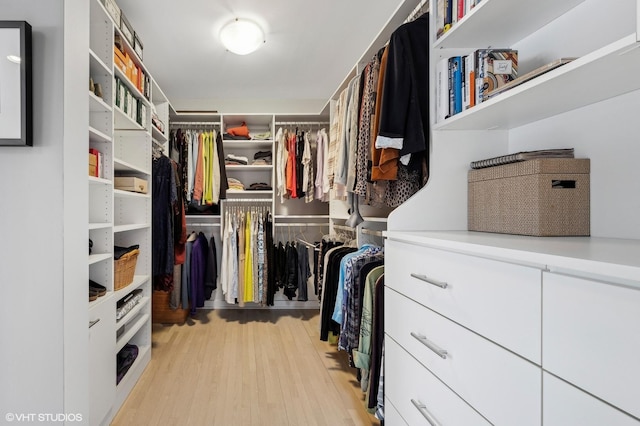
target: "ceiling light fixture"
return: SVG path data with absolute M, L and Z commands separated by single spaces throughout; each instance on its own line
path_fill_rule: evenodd
M 227 50 L 239 55 L 245 55 L 253 52 L 266 42 L 263 31 L 258 24 L 249 20 L 237 18 L 224 26 L 220 33 L 220 40 Z
M 21 57 L 16 55 L 8 55 L 7 58 L 9 61 L 17 64 L 21 64 Z

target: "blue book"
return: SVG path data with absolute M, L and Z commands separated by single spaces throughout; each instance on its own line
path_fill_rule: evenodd
M 463 97 L 462 92 L 462 83 L 463 79 L 462 70 L 462 57 L 460 56 L 451 57 L 452 73 L 453 104 L 453 114 L 456 114 L 462 112 Z

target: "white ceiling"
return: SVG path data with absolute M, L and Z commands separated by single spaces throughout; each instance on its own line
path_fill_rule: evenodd
M 223 113 L 321 113 L 334 93 L 360 60 L 383 46 L 390 33 L 408 16 L 419 0 L 188 0 L 116 0 L 144 45 L 144 62 L 176 110 L 216 110 Z M 266 43 L 256 52 L 246 56 L 239 56 L 225 50 L 220 43 L 218 35 L 221 26 L 237 17 L 252 19 L 262 26 L 266 34 Z

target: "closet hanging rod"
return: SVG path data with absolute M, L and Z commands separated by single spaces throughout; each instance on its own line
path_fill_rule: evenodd
M 275 223 L 274 226 L 277 227 L 287 227 L 296 226 L 300 227 L 304 226 L 319 227 L 328 227 L 329 225 L 328 223 L 314 222 L 304 223 L 306 222 L 296 222 L 294 223 Z
M 195 222 L 197 223 L 189 223 L 188 222 L 187 227 L 218 227 L 222 225 L 219 223 L 215 223 L 199 222 L 201 223 Z
M 329 121 L 315 122 L 308 121 L 306 122 L 286 121 L 288 122 L 276 122 L 275 125 L 297 125 L 301 126 L 314 125 L 329 125 L 330 123 Z
M 379 230 L 371 230 L 366 228 L 362 228 L 361 230 L 363 234 L 367 234 L 369 235 L 383 237 L 383 231 Z
M 220 126 L 220 122 L 170 122 L 170 127 L 191 126 Z
M 418 5 L 414 8 L 407 18 L 404 23 L 406 23 L 410 22 L 414 20 L 423 14 L 430 11 L 429 0 L 421 0 Z
M 355 228 L 343 225 L 333 225 L 333 228 L 339 230 L 351 232 L 355 233 Z

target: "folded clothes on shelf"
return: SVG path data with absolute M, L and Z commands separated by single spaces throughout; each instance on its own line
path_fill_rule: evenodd
M 272 187 L 266 183 L 262 182 L 258 183 L 253 183 L 245 190 L 272 190 Z
M 139 245 L 131 245 L 133 246 L 126 247 L 114 246 L 114 260 L 118 260 L 119 259 L 124 255 L 134 250 L 139 249 Z
M 245 188 L 241 181 L 235 178 L 228 177 L 227 181 L 228 181 L 229 190 L 233 191 L 234 190 L 238 191 L 238 190 L 242 191 L 246 189 Z
M 254 135 L 251 135 L 252 139 L 255 140 L 267 140 L 271 138 L 271 132 L 268 131 L 266 132 Z
M 248 165 L 249 159 L 248 161 L 248 157 L 235 155 L 233 154 L 228 154 L 225 158 L 225 164 L 230 165 Z
M 248 136 L 238 136 L 227 133 L 224 133 L 223 135 L 223 139 L 226 140 L 249 140 L 252 139 Z

